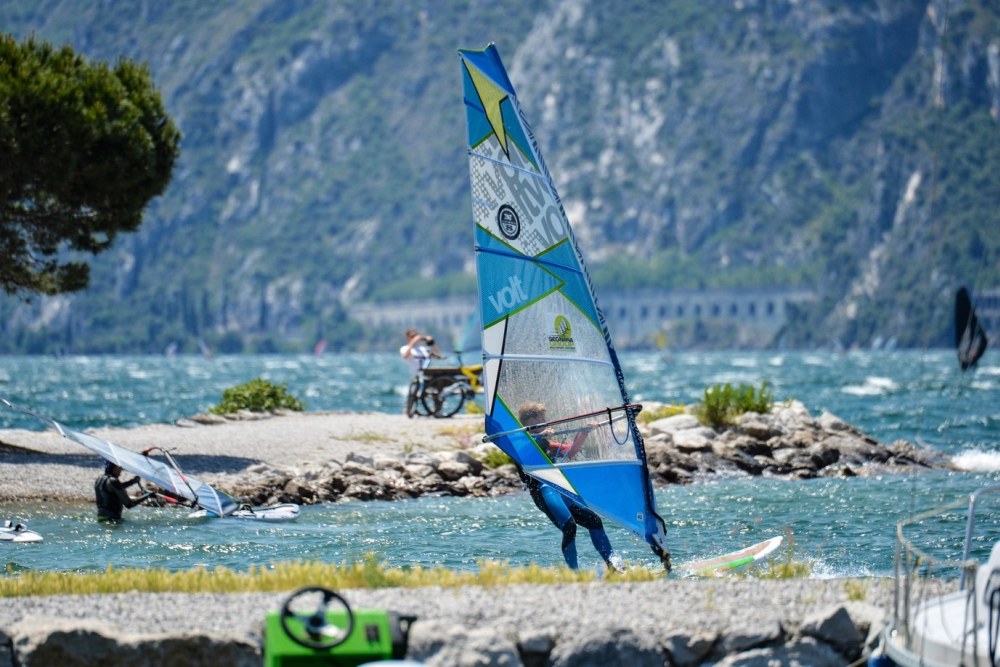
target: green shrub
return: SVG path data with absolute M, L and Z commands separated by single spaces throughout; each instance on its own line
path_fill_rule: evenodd
M 278 386 L 261 378 L 255 378 L 247 383 L 226 389 L 221 402 L 209 410 L 213 413 L 222 415 L 234 413 L 244 409 L 253 412 L 268 412 L 280 409 L 287 409 L 301 412 L 305 408 L 304 403 L 287 392 L 285 382 Z
M 769 412 L 773 403 L 773 395 L 769 388 L 767 381 L 761 383 L 759 390 L 750 385 L 741 385 L 735 388 L 729 382 L 723 385 L 717 384 L 705 389 L 703 402 L 696 407 L 695 413 L 700 422 L 708 426 L 715 428 L 731 425 L 738 417 L 746 412 L 755 412 L 763 414 Z
M 483 464 L 488 468 L 494 469 L 513 462 L 512 458 L 498 448 L 495 448 L 490 450 L 482 460 Z
M 652 410 L 640 412 L 635 419 L 642 423 L 650 423 L 654 421 L 684 413 L 685 409 L 684 405 L 677 405 L 671 404 L 658 407 Z

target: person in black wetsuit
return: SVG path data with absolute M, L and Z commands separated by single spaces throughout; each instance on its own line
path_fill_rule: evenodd
M 549 484 L 527 474 L 517 465 L 518 473 L 525 484 L 535 504 L 563 533 L 562 552 L 567 565 L 572 569 L 579 569 L 575 539 L 577 524 L 588 529 L 593 545 L 609 568 L 619 572 L 625 572 L 624 561 L 614 552 L 600 517 L 591 510 L 578 504 L 562 494 Z M 553 429 L 529 428 L 528 432 L 553 462 L 569 460 L 576 454 L 586 438 L 588 430 L 581 430 L 571 443 L 554 442 L 549 439 Z M 546 422 L 546 408 L 542 403 L 526 402 L 519 407 L 518 418 L 523 426 L 529 427 Z
M 155 494 L 150 492 L 136 498 L 131 498 L 125 490 L 129 487 L 137 484 L 141 481 L 138 476 L 124 483 L 118 479 L 122 471 L 121 467 L 109 461 L 105 467 L 103 474 L 99 476 L 95 482 L 95 497 L 99 522 L 116 523 L 122 521 L 122 512 L 124 508 L 132 508 Z

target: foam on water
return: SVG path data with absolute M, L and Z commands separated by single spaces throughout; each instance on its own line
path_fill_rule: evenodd
M 841 389 L 845 393 L 860 396 L 872 396 L 883 395 L 895 391 L 899 385 L 890 378 L 874 376 L 866 377 L 863 385 L 847 385 Z
M 976 448 L 964 451 L 952 457 L 952 461 L 957 469 L 970 472 L 1000 472 L 1000 452 L 994 451 L 988 451 Z

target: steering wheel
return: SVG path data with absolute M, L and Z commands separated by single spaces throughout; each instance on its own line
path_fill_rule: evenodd
M 354 626 L 354 614 L 346 600 L 334 591 L 318 586 L 307 586 L 296 591 L 286 599 L 281 609 L 280 622 L 285 634 L 293 641 L 305 647 L 313 649 L 327 649 L 332 648 L 346 641 L 351 634 Z M 337 602 L 347 613 L 346 626 L 342 628 L 328 622 L 326 612 L 330 602 Z M 305 613 L 294 610 L 293 603 L 297 598 L 319 593 L 321 598 L 312 613 Z M 289 626 L 288 620 L 293 618 L 300 622 L 305 632 L 293 631 Z

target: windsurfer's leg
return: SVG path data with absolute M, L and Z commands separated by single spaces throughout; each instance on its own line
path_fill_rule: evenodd
M 576 524 L 569 510 L 560 493 L 547 485 L 542 485 L 536 494 L 532 494 L 538 506 L 563 533 L 563 538 L 561 547 L 564 558 L 568 566 L 572 569 L 578 569 L 578 561 L 575 538 L 576 534 Z
M 600 517 L 595 513 L 588 509 L 575 504 L 570 504 L 570 510 L 576 523 L 588 529 L 593 544 L 595 548 L 605 562 L 610 564 L 613 553 L 613 549 Z

